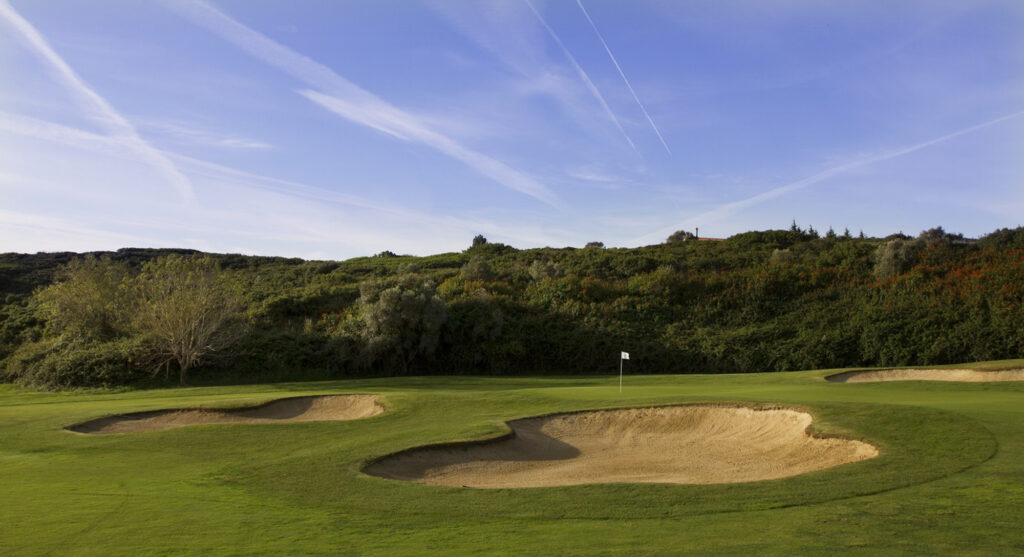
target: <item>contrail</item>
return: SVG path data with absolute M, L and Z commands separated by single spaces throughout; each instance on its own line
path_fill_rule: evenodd
M 68 64 L 53 50 L 45 39 L 32 24 L 20 16 L 6 0 L 0 0 L 0 18 L 4 19 L 16 30 L 39 57 L 49 64 L 56 78 L 92 112 L 92 116 L 99 120 L 117 138 L 133 149 L 144 160 L 156 168 L 172 184 L 178 189 L 186 201 L 194 201 L 195 196 L 192 184 L 166 157 L 139 136 L 132 124 L 119 113 L 101 96 L 80 78 Z
M 340 75 L 328 67 L 283 45 L 248 27 L 203 0 L 184 2 L 165 0 L 165 5 L 198 25 L 207 29 L 248 54 L 313 87 L 315 90 L 303 89 L 296 92 L 348 121 L 372 128 L 400 140 L 425 145 L 466 165 L 499 184 L 539 200 L 556 208 L 562 207 L 558 197 L 544 185 L 533 178 L 493 158 L 464 146 L 453 139 L 432 129 L 419 118 L 391 104 Z
M 1024 110 L 1022 110 L 955 131 L 926 141 L 894 149 L 875 155 L 856 159 L 830 168 L 805 178 L 771 189 L 748 198 L 725 204 L 687 219 L 671 226 L 635 239 L 634 242 L 650 241 L 664 236 L 674 231 L 728 217 L 744 209 L 781 196 L 790 192 L 802 189 L 848 171 L 896 158 L 1011 119 L 1024 116 Z
M 659 130 L 625 75 L 623 71 L 606 42 L 587 11 L 580 0 L 576 0 L 578 5 L 606 51 L 630 92 L 665 149 L 671 155 L 672 153 Z
M 529 0 L 524 0 L 546 30 L 572 64 L 579 76 L 586 85 L 588 89 L 601 105 L 608 116 L 622 134 L 625 139 L 636 153 L 640 154 L 634 143 L 626 132 L 618 119 L 596 86 L 559 37 Z
M 427 128 L 410 115 L 390 106 L 367 106 L 343 97 L 328 95 L 312 90 L 298 90 L 297 93 L 343 118 L 366 125 L 402 140 L 420 142 L 463 163 L 498 183 L 544 202 L 555 208 L 563 208 L 557 197 L 547 188 L 532 178 L 495 159 L 465 147 L 448 137 Z
M 182 171 L 193 177 L 199 176 L 232 183 L 242 187 L 284 195 L 290 198 L 316 201 L 335 205 L 359 208 L 401 218 L 404 222 L 436 227 L 456 227 L 463 230 L 502 233 L 502 227 L 485 220 L 458 217 L 437 216 L 404 207 L 379 203 L 369 199 L 303 183 L 245 171 L 184 155 L 168 150 L 160 150 L 162 155 L 177 163 Z M 0 130 L 62 144 L 78 149 L 86 149 L 109 156 L 121 156 L 131 152 L 131 147 L 121 139 L 0 110 Z M 550 237 L 536 236 L 531 240 L 541 244 L 558 242 Z M 0 172 L 0 182 L 19 180 L 16 176 Z

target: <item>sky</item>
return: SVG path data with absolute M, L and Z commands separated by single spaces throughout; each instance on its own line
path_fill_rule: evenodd
M 924 1 L 712 0 L 389 0 L 154 0 L 0 0 L 0 252 L 113 250 L 125 247 L 179 247 L 219 252 L 340 260 L 387 251 L 418 255 L 464 250 L 477 234 L 520 248 L 577 246 L 599 240 L 610 248 L 656 244 L 681 228 L 710 238 L 797 225 L 878 236 L 941 227 L 971 237 L 1024 224 L 1024 3 L 1019 0 Z

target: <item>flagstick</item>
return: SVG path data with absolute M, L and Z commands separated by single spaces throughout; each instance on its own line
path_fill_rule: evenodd
M 620 394 L 622 391 L 622 387 L 623 367 L 623 360 L 620 356 L 620 375 L 619 390 Z

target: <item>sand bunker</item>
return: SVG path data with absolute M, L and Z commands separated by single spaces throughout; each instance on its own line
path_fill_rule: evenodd
M 889 370 L 874 370 L 846 372 L 826 377 L 827 381 L 849 383 L 893 381 L 938 381 L 961 382 L 985 382 L 1024 381 L 1024 369 L 1019 369 L 996 371 L 981 371 L 965 369 L 893 369 Z
M 254 407 L 237 409 L 170 409 L 111 416 L 88 421 L 66 428 L 74 432 L 102 434 L 127 433 L 161 430 L 205 424 L 306 422 L 351 420 L 369 417 L 381 413 L 384 409 L 376 395 L 328 395 L 285 398 Z
M 871 458 L 879 453 L 872 445 L 853 440 L 815 437 L 806 432 L 812 420 L 809 414 L 789 409 L 761 409 L 731 406 L 694 405 L 684 406 L 593 411 L 516 420 L 508 423 L 514 432 L 493 441 L 417 448 L 387 457 L 368 466 L 364 472 L 375 476 L 423 483 L 480 488 L 520 488 L 602 483 L 657 483 L 702 484 L 743 482 L 782 478 Z

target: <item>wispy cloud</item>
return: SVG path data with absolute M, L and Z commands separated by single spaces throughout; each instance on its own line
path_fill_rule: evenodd
M 199 145 L 199 146 L 239 150 L 266 150 L 274 148 L 268 143 L 253 139 L 225 134 L 200 127 L 192 124 L 174 121 L 137 120 L 138 124 L 144 129 L 162 134 L 175 143 Z
M 419 126 L 415 123 L 395 114 L 385 107 L 371 107 L 364 105 L 355 104 L 345 99 L 309 90 L 300 90 L 303 96 L 346 119 L 363 122 L 367 125 L 400 139 L 418 141 L 429 145 L 435 149 L 473 168 L 478 172 L 505 186 L 538 199 L 553 206 L 558 206 L 558 199 L 544 186 L 532 178 L 494 159 L 464 147 L 447 137 Z
M 188 3 L 168 2 L 167 6 L 209 30 L 253 56 L 311 86 L 317 90 L 299 90 L 300 94 L 347 120 L 379 131 L 401 140 L 425 145 L 463 163 L 504 186 L 535 198 L 552 206 L 558 206 L 558 198 L 548 188 L 531 177 L 493 158 L 466 147 L 447 136 L 433 130 L 415 116 L 389 103 L 341 76 L 326 66 L 292 50 L 249 28 L 202 0 L 195 0 Z
M 596 35 L 600 41 L 634 99 L 667 152 L 671 155 L 671 150 L 665 141 L 661 133 L 633 88 L 596 25 L 583 5 L 581 0 L 577 0 L 577 3 Z
M 403 207 L 379 202 L 359 196 L 339 192 L 303 183 L 245 171 L 206 161 L 174 153 L 167 153 L 192 175 L 200 175 L 223 181 L 229 181 L 242 188 L 257 189 L 284 195 L 290 198 L 299 198 L 332 205 L 352 207 L 366 210 L 376 215 L 387 215 L 399 218 L 405 223 L 431 226 L 456 227 L 467 230 L 498 230 L 498 225 L 487 221 L 437 216 Z
M 575 58 L 559 43 L 560 37 L 552 34 L 553 28 L 545 29 L 545 18 L 539 18 L 532 5 L 522 1 L 512 0 L 483 0 L 474 3 L 431 2 L 430 7 L 440 15 L 465 37 L 473 42 L 514 74 L 511 85 L 502 84 L 496 95 L 511 92 L 516 95 L 511 99 L 502 101 L 505 112 L 509 110 L 509 103 L 524 101 L 536 96 L 543 96 L 559 104 L 563 113 L 588 132 L 602 137 L 612 128 L 606 124 L 608 119 L 619 132 L 618 137 L 612 137 L 617 144 L 619 136 L 627 138 L 627 143 L 632 144 L 632 138 L 626 135 L 620 119 L 612 112 L 603 96 Z M 569 63 L 549 55 L 549 44 L 555 42 Z M 610 118 L 595 118 L 595 110 L 603 110 Z M 524 123 L 520 118 L 515 124 L 521 129 Z
M 117 138 L 98 134 L 22 115 L 0 111 L 0 130 L 56 142 L 80 148 L 101 149 L 107 152 L 117 152 L 126 154 L 133 154 L 132 150 L 122 141 Z
M 592 187 L 596 187 L 607 190 L 616 190 L 621 188 L 626 185 L 631 185 L 635 184 L 635 180 L 608 172 L 599 165 L 581 165 L 583 166 L 567 167 L 564 174 L 573 179 L 583 182 Z
M 146 162 L 156 168 L 167 181 L 176 188 L 186 201 L 193 201 L 195 196 L 192 184 L 166 157 L 140 137 L 133 125 L 126 119 L 107 101 L 78 76 L 68 64 L 54 51 L 46 40 L 31 23 L 20 16 L 6 0 L 0 0 L 0 18 L 15 30 L 28 47 L 32 49 L 49 67 L 54 78 L 64 86 L 85 109 L 89 111 L 91 118 L 99 123 L 116 139 L 132 149 Z
M 288 196 L 391 214 L 415 222 L 426 224 L 458 224 L 470 228 L 481 225 L 491 227 L 488 223 L 472 222 L 433 216 L 399 207 L 378 203 L 368 199 L 294 181 L 281 179 L 245 171 L 161 149 L 160 154 L 175 162 L 188 176 L 212 178 L 222 182 L 229 181 L 242 187 L 264 190 Z M 110 137 L 71 127 L 26 116 L 0 111 L 0 130 L 56 143 L 105 155 L 126 158 L 131 154 L 122 142 Z M 17 178 L 0 173 L 0 177 Z
M 3 238 L 2 245 L 4 250 L 27 252 L 42 251 L 70 251 L 116 250 L 130 245 L 162 246 L 167 245 L 154 238 L 146 238 L 130 233 L 113 232 L 72 220 L 53 216 L 0 210 L 0 231 Z
M 926 141 L 893 149 L 879 154 L 857 158 L 831 167 L 813 175 L 766 191 L 744 199 L 728 203 L 686 219 L 678 223 L 633 240 L 637 244 L 663 238 L 675 230 L 687 229 L 695 225 L 701 225 L 716 222 L 749 208 L 798 190 L 803 189 L 849 171 L 875 164 L 909 154 L 932 146 L 1024 115 L 1024 111 L 1018 111 L 946 134 Z
M 634 151 L 639 152 L 634 143 L 627 133 L 599 90 L 588 75 L 568 49 L 564 43 L 529 0 L 524 0 L 551 37 L 560 48 L 563 53 L 570 62 L 579 76 L 586 86 L 588 90 L 594 97 Z
M 340 239 L 337 230 L 325 224 L 339 221 L 338 211 L 353 207 L 364 226 L 372 222 L 400 223 L 410 231 L 429 229 L 448 238 L 469 238 L 478 233 L 541 245 L 555 245 L 563 240 L 564 231 L 554 231 L 548 227 L 523 227 L 480 217 L 436 215 L 304 183 L 246 171 L 162 149 L 161 154 L 174 162 L 186 175 L 209 191 L 209 197 L 232 195 L 223 193 L 224 187 L 239 193 L 253 204 L 250 210 L 206 208 L 201 222 L 232 223 L 236 228 L 199 225 L 186 214 L 172 220 L 159 220 L 151 215 L 140 221 L 118 221 L 132 229 L 146 228 L 225 236 L 246 229 L 249 238 L 259 237 L 278 241 L 287 236 L 279 230 L 301 231 L 311 227 L 317 234 L 298 232 L 287 238 L 296 241 L 313 241 L 336 245 Z M 0 130 L 117 158 L 132 160 L 130 151 L 118 140 L 99 134 L 55 123 L 0 111 Z M 315 202 L 315 212 L 325 215 L 311 223 L 304 222 L 304 218 L 281 218 L 275 229 L 260 237 L 257 232 L 268 227 L 267 223 L 253 229 L 252 222 L 268 217 L 253 217 L 264 207 L 279 208 L 283 205 Z M 370 243 L 377 249 L 388 242 L 391 249 L 419 241 L 396 232 L 384 233 L 385 225 L 370 237 L 351 244 L 352 249 L 365 251 Z M 0 172 L 0 189 L 11 184 L 20 184 L 37 189 L 40 183 L 38 178 L 27 181 L 23 176 Z M 97 241 L 76 246 L 109 246 L 108 237 L 89 232 L 86 236 Z M 39 226 L 39 232 L 49 231 L 61 237 L 70 228 L 49 224 Z M 141 240 L 135 236 L 117 236 L 124 246 L 133 238 L 136 244 Z M 353 223 L 350 238 L 365 237 Z M 425 253 L 440 248 L 440 244 L 431 243 L 421 249 Z

